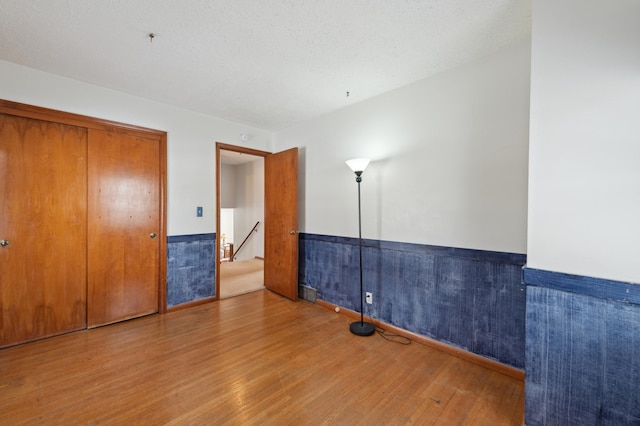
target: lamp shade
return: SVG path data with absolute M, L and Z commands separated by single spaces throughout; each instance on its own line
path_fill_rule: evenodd
M 364 172 L 370 161 L 370 159 L 366 158 L 359 158 L 355 159 L 347 160 L 346 163 L 351 169 L 354 172 Z

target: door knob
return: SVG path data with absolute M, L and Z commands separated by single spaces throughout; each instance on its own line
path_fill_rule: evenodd
M 290 235 L 294 235 L 298 232 L 295 230 L 290 230 L 289 233 Z
M 9 246 L 10 242 L 7 240 L 0 240 L 0 247 L 5 247 Z
M 151 239 L 155 239 L 157 235 L 155 233 L 151 233 L 150 236 Z

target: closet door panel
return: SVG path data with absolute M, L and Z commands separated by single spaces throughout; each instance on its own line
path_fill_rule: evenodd
M 38 120 L 0 114 L 0 239 L 7 242 L 0 249 L 0 347 L 86 328 L 86 280 L 87 266 L 86 255 L 87 153 L 86 148 L 87 132 L 84 128 Z
M 158 312 L 158 282 L 160 238 L 160 187 L 160 144 L 159 140 L 119 133 L 90 129 L 88 144 L 88 301 L 87 315 L 89 328 Z

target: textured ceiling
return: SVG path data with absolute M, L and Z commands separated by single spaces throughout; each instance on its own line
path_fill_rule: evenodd
M 530 34 L 531 8 L 529 0 L 185 0 L 0 0 L 0 59 L 215 116 L 267 129 L 276 130 L 306 119 L 324 114 L 477 59 L 519 41 Z M 156 35 L 151 43 L 149 32 Z

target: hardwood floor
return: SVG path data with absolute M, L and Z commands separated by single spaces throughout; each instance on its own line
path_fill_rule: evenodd
M 384 340 L 378 336 L 362 337 L 352 335 L 348 329 L 350 318 L 304 301 L 293 302 L 265 290 L 159 316 L 152 316 L 0 350 L 0 424 L 176 424 L 320 424 L 521 425 L 523 420 L 524 394 L 523 382 L 416 343 L 406 346 Z

